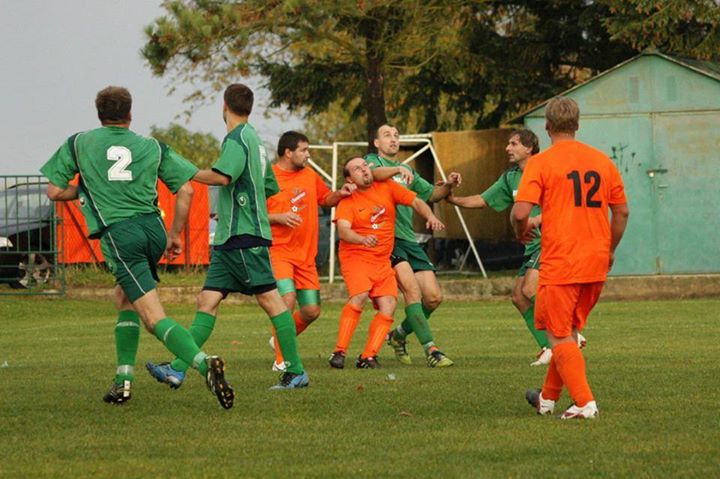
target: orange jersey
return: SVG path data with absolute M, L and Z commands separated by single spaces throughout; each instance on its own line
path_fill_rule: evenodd
M 273 257 L 290 258 L 298 264 L 314 263 L 317 254 L 318 242 L 318 205 L 322 203 L 331 192 L 317 173 L 310 166 L 296 172 L 285 171 L 273 163 L 272 168 L 281 191 L 267 199 L 268 213 L 272 214 L 292 212 L 302 217 L 302 223 L 295 228 L 276 224 L 272 224 L 272 246 L 270 252 Z
M 622 179 L 614 163 L 602 152 L 578 141 L 572 140 L 558 142 L 543 152 L 530 158 L 524 171 L 515 201 L 527 202 L 540 205 L 542 212 L 542 223 L 540 284 L 566 284 L 605 281 L 608 272 L 611 237 L 608 206 L 627 203 Z
M 355 259 L 360 258 L 368 262 L 376 263 L 389 262 L 394 243 L 396 211 L 396 204 L 410 205 L 417 195 L 393 180 L 387 181 L 376 181 L 366 191 L 355 190 L 351 196 L 342 199 L 336 208 L 334 222 L 343 219 L 351 223 L 351 228 L 357 233 L 363 236 L 374 235 L 379 242 L 372 249 L 361 244 L 354 244 L 340 240 L 339 257 L 341 263 L 351 258 Z

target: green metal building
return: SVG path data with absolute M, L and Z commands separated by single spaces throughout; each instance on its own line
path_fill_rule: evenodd
M 612 275 L 632 275 L 710 273 L 720 273 L 720 65 L 674 57 L 649 50 L 626 61 L 563 93 L 578 102 L 581 113 L 578 139 L 603 151 L 615 161 L 623 177 L 630 209 L 630 219 L 623 241 L 618 249 Z M 525 126 L 535 132 L 541 140 L 541 150 L 549 147 L 549 139 L 544 128 L 544 112 L 545 102 L 517 117 L 514 122 L 524 121 Z

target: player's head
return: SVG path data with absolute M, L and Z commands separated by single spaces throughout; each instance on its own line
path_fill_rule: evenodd
M 278 142 L 277 151 L 278 156 L 285 166 L 298 170 L 304 168 L 310 158 L 309 147 L 309 140 L 304 134 L 294 131 L 288 131 L 282 134 Z
M 360 157 L 353 157 L 345 161 L 343 168 L 344 176 L 347 182 L 355 184 L 360 189 L 365 189 L 371 186 L 373 182 L 373 175 L 366 161 Z
M 374 146 L 378 149 L 379 154 L 384 157 L 392 158 L 398 153 L 400 145 L 400 137 L 398 129 L 394 126 L 389 124 L 383 124 L 375 132 Z
M 232 84 L 225 89 L 224 96 L 223 118 L 227 123 L 226 114 L 229 111 L 238 116 L 245 117 L 249 116 L 252 111 L 254 96 L 252 90 L 248 87 L 246 85 L 237 83 L 238 84 Z
M 125 87 L 109 86 L 97 93 L 95 102 L 99 120 L 104 125 L 120 125 L 129 123 L 131 120 L 131 114 L 132 98 L 129 91 Z
M 505 150 L 508 155 L 509 162 L 514 164 L 521 163 L 528 159 L 531 156 L 539 152 L 539 142 L 537 137 L 531 130 L 525 129 L 517 129 L 512 131 L 508 140 L 508 143 Z
M 558 96 L 551 99 L 548 103 L 545 110 L 546 129 L 550 135 L 557 134 L 561 134 L 574 135 L 579 127 L 579 108 L 576 102 L 568 97 Z

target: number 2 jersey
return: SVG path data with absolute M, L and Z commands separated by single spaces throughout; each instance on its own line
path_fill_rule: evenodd
M 173 193 L 194 176 L 198 169 L 168 146 L 151 137 L 143 137 L 124 127 L 106 126 L 70 136 L 40 170 L 54 185 L 64 189 L 76 174 L 80 174 L 78 189 L 79 200 L 88 228 L 90 238 L 99 238 L 105 228 L 117 222 L 144 214 L 159 213 L 157 186 L 158 179 L 162 180 Z
M 627 204 L 622 179 L 615 165 L 603 152 L 575 140 L 557 142 L 546 150 L 530 158 L 524 170 L 515 202 L 527 202 L 539 205 L 543 213 L 541 248 L 540 284 L 568 284 L 604 281 L 608 273 L 611 236 L 608 209 L 610 205 Z

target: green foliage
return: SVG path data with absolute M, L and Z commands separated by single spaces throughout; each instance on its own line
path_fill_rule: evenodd
M 610 8 L 610 15 L 603 21 L 614 38 L 627 42 L 639 51 L 648 48 L 656 48 L 663 52 L 703 60 L 720 61 L 720 5 L 714 0 L 599 0 Z
M 220 142 L 215 136 L 209 133 L 195 132 L 191 132 L 184 127 L 176 123 L 172 123 L 166 128 L 161 128 L 156 126 L 152 126 L 149 134 L 160 141 L 169 145 L 187 159 L 200 168 L 208 168 L 218 159 L 220 152 Z
M 715 316 L 720 300 L 599 303 L 588 324 L 587 371 L 602 414 L 596 421 L 566 423 L 553 418 L 536 416 L 524 401 L 524 389 L 540 385 L 546 369 L 529 367 L 535 346 L 511 302 L 444 303 L 431 320 L 438 343 L 457 364 L 445 371 L 426 368 L 413 338 L 408 348 L 416 364 L 400 367 L 386 347 L 380 352 L 381 370 L 330 370 L 326 361 L 334 343 L 340 305 L 323 305 L 323 316 L 299 337 L 300 350 L 312 380 L 309 389 L 298 391 L 267 391 L 278 377 L 269 370 L 273 357 L 267 345 L 271 325 L 257 306 L 224 306 L 206 351 L 224 356 L 228 363 L 227 377 L 237 392 L 235 409 L 222 411 L 196 371 L 190 371 L 181 389 L 174 391 L 148 377 L 143 362 L 170 359 L 162 345 L 150 334 L 142 330 L 132 401 L 122 406 L 109 406 L 101 400 L 115 373 L 113 331 L 116 315 L 111 302 L 9 298 L 0 301 L 3 332 L 0 337 L 0 477 L 115 477 L 120 470 L 125 477 L 585 477 L 714 477 L 720 467 L 720 438 L 717 426 L 717 345 L 720 340 L 720 324 Z M 351 356 L 360 351 L 372 315 L 369 306 L 351 344 Z M 167 305 L 167 313 L 185 325 L 190 322 L 194 306 Z M 570 400 L 564 394 L 557 408 L 566 407 Z

